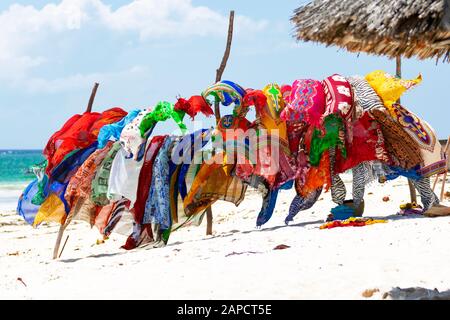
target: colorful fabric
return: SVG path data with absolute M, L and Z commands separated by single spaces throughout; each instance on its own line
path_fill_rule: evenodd
M 282 190 L 290 190 L 293 186 L 293 180 L 290 180 L 282 185 L 280 188 L 269 189 L 267 193 L 263 198 L 263 202 L 262 207 L 257 217 L 256 226 L 260 227 L 269 221 L 273 214 L 275 207 L 279 191 Z
M 364 112 L 370 111 L 374 108 L 384 108 L 384 105 L 381 99 L 370 85 L 364 78 L 357 76 L 347 77 L 346 79 L 352 85 L 354 95 L 353 95 L 355 109 L 356 119 L 360 118 Z
M 66 130 L 55 139 L 54 144 L 55 148 L 53 154 L 46 154 L 48 165 L 45 172 L 50 175 L 52 169 L 56 166 L 73 150 L 85 148 L 94 141 L 96 137 L 90 134 L 91 129 L 95 122 L 100 118 L 100 113 L 85 113 Z
M 290 205 L 289 212 L 289 213 L 285 220 L 285 224 L 288 225 L 300 211 L 302 211 L 310 209 L 317 201 L 322 192 L 322 188 L 318 188 L 318 189 L 308 193 L 305 197 L 298 195 L 295 196 Z
M 324 188 L 327 192 L 331 186 L 331 169 L 329 151 L 323 153 L 318 167 L 312 166 L 307 169 L 306 176 L 304 179 L 298 178 L 295 183 L 295 187 L 298 195 L 305 197 L 310 193 L 320 188 Z
M 366 112 L 363 116 L 356 121 L 353 126 L 353 141 L 352 145 L 346 144 L 347 156 L 345 159 L 340 153 L 336 153 L 336 162 L 334 171 L 337 175 L 350 169 L 363 162 L 374 160 L 389 163 L 390 159 L 386 150 L 384 136 L 380 124 L 376 121 Z
M 71 209 L 66 220 L 66 226 L 73 220 L 79 220 L 86 221 L 93 226 L 98 207 L 91 199 L 92 182 L 98 167 L 111 149 L 113 143 L 109 141 L 103 149 L 98 149 L 87 158 L 77 171 L 75 175 L 70 179 L 64 195 L 67 203 Z
M 142 224 L 145 211 L 146 202 L 149 196 L 149 192 L 151 187 L 152 176 L 155 172 L 152 170 L 155 158 L 158 154 L 163 143 L 167 136 L 154 136 L 151 140 L 146 150 L 145 156 L 143 160 L 144 162 L 141 169 L 139 176 L 138 186 L 136 198 L 136 201 L 132 210 L 135 218 L 136 223 Z
M 40 208 L 35 218 L 33 225 L 36 226 L 43 222 L 53 222 L 64 223 L 70 208 L 64 197 L 66 188 L 72 176 L 77 172 L 79 168 L 86 160 L 97 148 L 97 143 L 96 141 L 87 148 L 73 151 L 60 163 L 52 170 L 50 178 L 45 188 L 45 194 L 48 194 Z
M 56 151 L 56 149 L 60 146 L 62 141 L 60 137 L 65 135 L 72 127 L 82 116 L 83 115 L 77 114 L 76 114 L 66 121 L 64 125 L 50 137 L 43 151 L 43 155 L 44 155 L 46 159 L 51 159 Z
M 97 138 L 102 127 L 103 127 L 110 124 L 118 122 L 124 118 L 128 113 L 122 109 L 117 107 L 116 108 L 112 108 L 104 111 L 105 112 L 102 112 L 99 118 L 93 125 L 90 133 L 96 138 Z
M 434 130 L 427 122 L 423 120 L 403 106 L 399 104 L 393 104 L 392 107 L 393 118 L 415 142 L 420 150 L 420 154 L 422 162 L 422 166 L 419 170 L 420 174 L 425 177 L 429 177 L 435 174 L 438 174 L 446 172 L 446 161 L 442 151 L 442 148 L 437 138 Z
M 287 106 L 281 113 L 280 118 L 285 121 L 305 121 L 309 124 L 318 127 L 320 126 L 321 119 L 324 112 L 325 104 L 325 96 L 323 87 L 320 81 L 309 79 L 299 79 L 294 81 L 290 95 L 287 101 Z
M 381 126 L 385 143 L 385 146 L 391 160 L 390 165 L 398 166 L 405 169 L 411 169 L 424 163 L 419 145 L 405 130 L 400 123 L 390 116 L 386 109 L 372 109 L 370 113 L 377 121 Z
M 131 111 L 123 118 L 120 121 L 103 126 L 100 130 L 98 137 L 98 148 L 101 149 L 106 146 L 106 145 L 109 140 L 116 141 L 120 139 L 121 133 L 125 126 L 133 120 L 139 114 L 140 110 Z
M 108 198 L 114 201 L 120 200 L 123 197 L 131 201 L 130 209 L 133 207 L 136 200 L 136 193 L 138 188 L 139 174 L 143 164 L 143 160 L 138 161 L 128 158 L 128 153 L 122 148 L 118 150 L 118 151 L 112 162 L 108 188 Z
M 107 205 L 111 201 L 108 197 L 108 191 L 109 181 L 111 170 L 112 164 L 115 157 L 121 146 L 120 142 L 116 141 L 113 144 L 107 155 L 105 157 L 100 165 L 99 165 L 94 178 L 92 182 L 91 191 L 91 199 L 96 205 L 103 206 Z
M 203 96 L 199 96 L 195 95 L 197 96 L 192 96 L 187 100 L 183 98 L 178 98 L 178 99 L 174 106 L 174 111 L 182 111 L 189 115 L 193 121 L 197 113 L 202 113 L 208 117 L 215 114 L 207 100 Z
M 35 219 L 35 217 L 39 210 L 40 206 L 32 203 L 32 200 L 38 191 L 38 181 L 39 180 L 35 179 L 27 186 L 21 195 L 18 201 L 17 214 L 23 217 L 28 224 L 32 225 Z
M 331 214 L 329 219 L 332 221 L 337 220 L 344 220 L 348 219 L 354 215 L 355 211 L 355 209 L 349 206 L 345 205 L 338 205 L 338 206 L 331 209 Z
M 172 154 L 178 156 L 182 156 L 178 175 L 179 177 L 177 181 L 177 188 L 182 200 L 186 197 L 188 189 L 186 183 L 186 176 L 190 166 L 196 155 L 210 140 L 211 139 L 212 129 L 201 129 L 193 133 L 180 138 L 180 143 L 176 144 L 173 149 Z M 195 150 L 196 145 L 200 150 Z
M 140 125 L 144 117 L 151 112 L 151 109 L 142 109 L 138 114 L 132 121 L 125 126 L 121 133 L 120 137 L 120 141 L 124 150 L 129 155 L 136 161 L 140 161 L 145 151 L 146 139 L 141 136 Z M 151 132 L 147 132 L 146 137 L 150 136 Z
M 51 154 L 46 155 L 48 162 L 46 173 L 50 174 L 52 169 L 57 165 L 71 152 L 77 149 L 85 148 L 97 140 L 98 134 L 102 126 L 116 122 L 123 118 L 126 114 L 126 112 L 119 108 L 113 108 L 100 113 L 92 112 L 90 113 L 86 112 L 76 121 L 72 123 L 70 127 L 62 133 L 54 140 L 55 152 Z
M 151 223 L 155 224 L 159 224 L 162 231 L 170 229 L 172 224 L 170 206 L 170 179 L 172 174 L 174 173 L 170 168 L 176 169 L 172 166 L 170 166 L 169 152 L 170 147 L 174 144 L 175 138 L 168 136 L 165 139 L 154 161 L 152 169 L 152 176 L 151 183 L 149 187 L 149 194 L 145 206 L 145 211 L 142 223 L 147 224 Z
M 152 130 L 156 123 L 165 121 L 172 118 L 178 126 L 183 134 L 186 132 L 187 128 L 183 121 L 185 113 L 183 110 L 175 110 L 174 105 L 166 101 L 159 101 L 156 105 L 151 112 L 146 114 L 143 118 L 139 126 L 140 133 L 142 138 L 149 137 L 149 131 Z
M 324 79 L 323 83 L 323 87 L 325 95 L 325 99 L 326 103 L 324 115 L 325 117 L 331 114 L 339 114 L 346 122 L 350 123 L 355 117 L 355 106 L 353 100 L 353 94 L 352 89 L 350 83 L 346 79 L 346 78 L 337 74 L 331 76 Z
M 403 93 L 418 84 L 422 81 L 421 75 L 414 79 L 410 80 L 406 80 L 399 78 L 393 76 L 381 70 L 377 70 L 370 73 L 365 76 L 366 81 L 369 83 L 383 101 L 384 104 L 389 111 L 393 115 L 392 105 L 398 101 Z
M 315 128 L 312 136 L 309 155 L 310 159 L 311 166 L 318 166 L 323 153 L 328 150 L 334 148 L 339 148 L 341 151 L 342 157 L 347 158 L 347 153 L 344 139 L 342 139 L 343 132 L 345 132 L 344 124 L 342 118 L 335 114 L 330 114 L 324 119 L 323 128 L 324 134 L 322 134 L 322 130 Z
M 243 199 L 246 191 L 246 186 L 236 177 L 229 175 L 234 165 L 230 164 L 224 165 L 215 159 L 223 159 L 223 154 L 216 154 L 211 161 L 202 164 L 192 184 L 192 186 L 184 200 L 184 206 L 187 217 L 201 213 L 218 200 L 223 200 L 231 202 L 238 206 Z
M 208 87 L 205 91 L 202 92 L 202 96 L 207 100 L 208 96 L 213 96 L 216 102 L 222 103 L 222 105 L 227 106 L 234 104 L 235 106 L 235 110 L 240 107 L 243 98 L 245 94 L 245 90 L 239 85 L 231 81 L 226 80 L 222 80 L 213 85 Z M 237 114 L 234 111 L 233 113 L 236 117 Z
M 320 229 L 330 229 L 338 227 L 360 227 L 374 224 L 379 223 L 387 223 L 387 220 L 378 220 L 370 218 L 361 218 L 349 217 L 351 218 L 341 221 L 342 220 L 337 220 L 330 222 L 328 222 L 320 226 Z

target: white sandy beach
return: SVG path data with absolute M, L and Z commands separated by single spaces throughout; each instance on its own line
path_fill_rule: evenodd
M 450 217 L 429 218 L 418 216 L 396 217 L 399 204 L 408 200 L 409 194 L 406 179 L 399 179 L 385 185 L 374 184 L 366 190 L 366 217 L 386 217 L 389 223 L 358 227 L 338 228 L 327 230 L 319 230 L 332 205 L 330 193 L 325 193 L 313 208 L 298 215 L 291 225 L 285 227 L 284 222 L 294 191 L 281 191 L 273 218 L 260 231 L 254 228 L 261 201 L 260 195 L 249 191 L 246 200 L 238 207 L 223 202 L 214 205 L 214 236 L 205 236 L 205 223 L 200 227 L 189 227 L 173 233 L 168 246 L 157 249 L 139 249 L 127 252 L 119 248 L 124 242 L 124 236 L 114 235 L 106 243 L 97 245 L 98 232 L 81 222 L 72 224 L 66 232 L 70 237 L 61 258 L 55 261 L 51 259 L 58 225 L 43 225 L 34 230 L 12 211 L 0 210 L 0 298 L 38 299 L 382 299 L 384 293 L 396 287 L 418 287 L 443 291 L 450 289 L 450 252 L 449 247 Z M 368 289 L 379 289 L 370 298 L 366 298 L 361 294 Z M 285 250 L 272 250 L 279 244 L 289 245 Z M 390 196 L 390 202 L 381 201 L 384 196 Z M 352 188 L 347 182 L 348 192 Z

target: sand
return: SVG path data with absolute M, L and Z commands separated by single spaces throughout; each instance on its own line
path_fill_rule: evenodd
M 92 229 L 84 222 L 74 222 L 65 233 L 70 236 L 60 260 L 51 260 L 58 226 L 53 224 L 33 229 L 12 211 L 0 208 L 0 299 L 313 299 L 382 299 L 384 294 L 398 287 L 402 288 L 415 287 L 445 291 L 450 288 L 450 252 L 448 248 L 450 237 L 450 217 L 429 218 L 420 216 L 396 216 L 399 204 L 408 200 L 408 189 L 405 178 L 387 184 L 370 186 L 366 191 L 366 205 L 365 216 L 389 219 L 387 223 L 360 227 L 338 228 L 327 230 L 319 230 L 332 205 L 330 193 L 325 193 L 312 209 L 299 214 L 290 226 L 283 223 L 295 191 L 281 191 L 274 217 L 260 231 L 254 226 L 261 203 L 261 196 L 249 190 L 245 200 L 239 207 L 223 202 L 214 205 L 214 236 L 205 236 L 205 220 L 202 226 L 185 228 L 172 234 L 169 244 L 164 248 L 127 251 L 120 249 L 125 237 L 116 234 L 103 244 L 95 244 L 100 237 L 96 229 Z M 283 250 L 272 250 L 279 245 L 290 246 Z M 390 202 L 381 201 L 384 196 L 389 196 Z

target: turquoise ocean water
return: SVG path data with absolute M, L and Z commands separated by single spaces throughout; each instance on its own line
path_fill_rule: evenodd
M 16 208 L 18 198 L 21 194 L 23 190 L 36 176 L 28 169 L 33 165 L 41 162 L 45 159 L 42 154 L 42 150 L 0 150 L 0 210 L 3 209 L 12 210 Z

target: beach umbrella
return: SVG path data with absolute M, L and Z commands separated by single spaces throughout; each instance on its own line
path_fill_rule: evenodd
M 294 14 L 291 19 L 295 26 L 295 35 L 296 40 L 319 42 L 328 46 L 333 45 L 338 46 L 352 52 L 362 52 L 396 58 L 396 75 L 401 78 L 401 57 L 424 59 L 433 58 L 437 61 L 450 62 L 450 0 L 314 0 L 294 10 Z M 409 183 L 412 203 L 416 201 L 416 192 L 410 180 Z
M 351 52 L 363 52 L 395 58 L 401 56 L 409 58 L 414 57 L 421 59 L 433 58 L 444 61 L 450 62 L 450 0 L 316 0 L 296 9 L 291 19 L 295 26 L 295 36 L 298 40 L 319 42 L 328 45 L 335 45 L 346 49 Z

